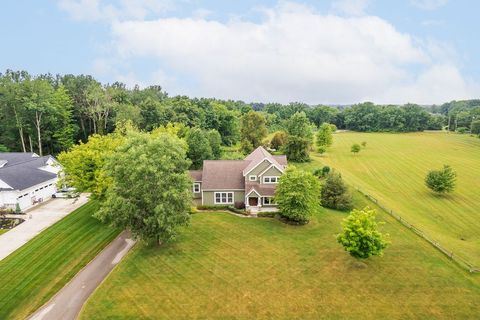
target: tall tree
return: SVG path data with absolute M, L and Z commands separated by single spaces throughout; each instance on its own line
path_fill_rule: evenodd
M 311 124 L 304 112 L 300 112 L 294 114 L 291 118 L 286 121 L 287 142 L 285 148 L 285 152 L 289 160 L 299 162 L 305 162 L 310 160 L 309 153 L 310 148 L 313 142 L 313 133 Z
M 333 142 L 332 127 L 331 125 L 327 123 L 323 123 L 319 128 L 316 135 L 316 143 L 318 147 L 322 146 L 326 147 L 330 146 Z
M 322 206 L 329 208 L 340 210 L 348 210 L 352 208 L 353 201 L 352 196 L 349 192 L 347 186 L 344 182 L 340 174 L 334 171 L 327 174 L 326 179 L 321 191 L 321 200 Z
M 320 185 L 319 181 L 312 173 L 300 170 L 292 166 L 290 166 L 282 176 L 276 190 L 275 196 L 274 198 L 279 207 L 281 216 L 289 220 L 300 223 L 307 223 L 312 215 L 319 206 L 320 202 L 319 199 Z
M 263 139 L 267 136 L 268 132 L 266 126 L 266 119 L 264 115 L 258 112 L 250 111 L 243 115 L 241 119 L 241 137 L 243 145 L 243 151 L 248 152 L 252 150 L 247 150 L 246 145 L 254 149 L 261 145 Z
M 220 159 L 222 155 L 222 149 L 221 144 L 222 142 L 221 137 L 218 131 L 214 129 L 213 129 L 206 131 L 207 138 L 209 142 L 212 151 L 212 155 L 214 159 Z
M 199 128 L 191 128 L 186 137 L 186 141 L 188 145 L 188 149 L 187 156 L 191 161 L 191 169 L 198 169 L 202 167 L 204 160 L 211 159 L 213 158 L 213 154 L 207 134 Z
M 91 135 L 86 143 L 81 143 L 74 146 L 67 152 L 62 152 L 58 157 L 63 169 L 63 183 L 69 186 L 75 187 L 79 192 L 91 192 L 96 197 L 103 197 L 111 181 L 107 178 L 104 167 L 106 159 L 125 141 L 122 135 L 115 133 L 107 135 Z
M 163 134 L 154 138 L 150 134 L 135 133 L 128 136 L 125 143 L 108 159 L 105 168 L 107 176 L 113 181 L 100 210 L 94 215 L 99 219 L 118 227 L 129 229 L 134 237 L 149 241 L 154 241 L 160 244 L 174 239 L 177 233 L 177 227 L 188 224 L 191 201 L 191 181 L 187 171 L 190 163 L 186 158 L 186 146 L 178 137 L 168 134 Z

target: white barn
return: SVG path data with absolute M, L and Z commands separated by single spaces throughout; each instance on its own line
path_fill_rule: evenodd
M 27 209 L 37 203 L 49 199 L 57 191 L 56 184 L 58 180 L 58 174 L 61 168 L 56 160 L 50 156 L 46 156 L 40 157 L 34 153 L 0 152 L 0 207 L 5 207 L 15 209 L 17 202 L 22 210 Z

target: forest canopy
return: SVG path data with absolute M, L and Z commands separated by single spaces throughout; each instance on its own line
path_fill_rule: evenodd
M 268 132 L 285 131 L 288 121 L 294 114 L 303 112 L 314 127 L 318 127 L 325 123 L 334 124 L 337 128 L 358 131 L 381 131 L 404 132 L 430 130 L 438 130 L 450 124 L 450 130 L 458 130 L 469 131 L 474 121 L 480 119 L 480 100 L 454 101 L 438 106 L 421 106 L 413 104 L 398 105 L 377 105 L 369 102 L 346 106 L 309 105 L 297 102 L 287 104 L 271 103 L 247 103 L 242 101 L 224 100 L 209 98 L 192 98 L 185 96 L 177 96 L 171 97 L 158 85 L 141 88 L 137 86 L 130 88 L 122 83 L 103 84 L 89 75 L 55 75 L 47 74 L 34 76 L 24 71 L 14 71 L 8 70 L 0 76 L 0 144 L 2 150 L 35 152 L 39 154 L 58 154 L 81 141 L 86 142 L 89 136 L 95 134 L 103 135 L 114 131 L 117 123 L 129 121 L 138 129 L 148 132 L 171 123 L 181 124 L 189 128 L 198 128 L 205 131 L 216 130 L 220 135 L 222 145 L 229 146 L 237 144 L 241 137 L 240 133 L 242 116 L 251 111 L 261 113 L 264 118 Z

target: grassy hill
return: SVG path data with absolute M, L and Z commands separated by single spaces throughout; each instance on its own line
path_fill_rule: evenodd
M 245 219 L 222 213 L 200 213 L 192 216 L 192 225 L 184 229 L 176 242 L 160 247 L 147 247 L 139 244 L 102 284 L 88 301 L 81 314 L 81 319 L 190 319 L 194 318 L 207 319 L 318 319 L 322 318 L 345 319 L 380 318 L 384 319 L 427 318 L 446 319 L 475 318 L 480 307 L 480 278 L 469 274 L 384 213 L 380 212 L 379 219 L 387 222 L 382 228 L 391 235 L 392 245 L 386 250 L 384 258 L 375 257 L 362 263 L 350 257 L 336 241 L 334 235 L 340 231 L 340 221 L 347 214 L 323 209 L 315 215 L 307 226 L 290 226 L 273 219 Z M 362 207 L 368 204 L 365 199 L 356 194 L 356 206 Z
M 411 223 L 428 233 L 446 247 L 480 267 L 480 139 L 466 135 L 451 134 L 435 132 L 402 134 L 345 132 L 334 135 L 334 143 L 327 154 L 323 156 L 313 155 L 314 161 L 302 167 L 311 169 L 326 164 L 340 171 L 348 183 L 359 187 L 372 195 L 388 207 L 399 213 Z M 457 172 L 457 188 L 452 194 L 444 196 L 435 195 L 424 185 L 424 178 L 430 169 L 440 168 L 445 164 L 450 164 Z M 357 155 L 353 155 L 350 151 L 351 144 L 366 141 L 368 145 Z
M 119 232 L 102 224 L 91 215 L 98 209 L 98 202 L 90 201 L 38 235 L 33 239 L 0 262 L 0 319 L 24 319 L 46 302 L 72 278 L 75 274 L 100 252 Z

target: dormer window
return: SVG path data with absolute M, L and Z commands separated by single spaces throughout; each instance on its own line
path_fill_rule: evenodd
M 249 177 L 249 181 L 257 181 L 257 176 L 253 175 L 250 175 Z

